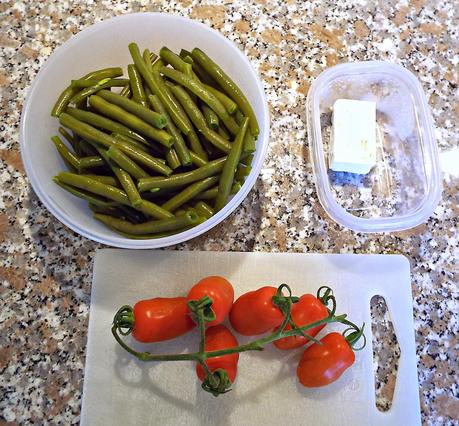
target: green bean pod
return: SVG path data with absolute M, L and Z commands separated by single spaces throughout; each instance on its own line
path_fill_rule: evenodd
M 250 154 L 256 151 L 256 143 L 250 129 L 249 128 L 245 135 L 243 146 L 243 151 L 244 153 L 248 153 Z M 243 114 L 238 110 L 235 115 L 236 122 L 240 125 L 242 122 L 244 118 Z
M 199 155 L 192 151 L 190 151 L 190 154 L 191 160 L 194 166 L 199 167 L 201 167 L 207 164 L 207 160 L 206 160 Z
M 101 115 L 89 111 L 85 111 L 75 108 L 68 107 L 65 112 L 80 120 L 96 127 L 102 128 L 109 131 L 121 134 L 136 140 L 140 142 L 148 143 L 146 139 L 142 136 L 133 131 L 126 126 Z
M 100 113 L 116 120 L 137 131 L 141 134 L 152 139 L 161 144 L 167 147 L 173 146 L 173 137 L 168 133 L 162 130 L 157 129 L 135 115 L 128 112 L 119 106 L 109 102 L 97 95 L 94 95 L 89 98 L 89 102 L 92 107 Z M 126 98 L 119 97 L 122 99 L 127 100 Z
M 129 43 L 129 49 L 134 63 L 153 94 L 158 96 L 161 101 L 165 106 L 176 126 L 186 135 L 191 131 L 191 124 L 187 119 L 186 115 L 177 102 L 171 95 L 164 83 L 158 72 L 150 72 L 141 55 L 138 47 L 136 43 Z
M 256 116 L 251 106 L 243 92 L 227 74 L 199 48 L 194 48 L 192 52 L 192 58 L 202 66 L 214 79 L 226 93 L 229 97 L 235 101 L 244 115 L 250 119 L 250 129 L 253 136 L 257 137 L 259 133 L 259 128 Z
M 69 128 L 75 133 L 88 140 L 109 148 L 114 145 L 121 150 L 131 158 L 151 169 L 157 172 L 168 176 L 172 173 L 172 169 L 171 169 L 160 161 L 146 153 L 137 149 L 128 143 L 124 143 L 89 125 L 76 119 L 68 114 L 63 113 L 59 116 L 59 120 L 62 125 Z
M 108 226 L 129 234 L 138 235 L 163 232 L 168 231 L 172 231 L 197 224 L 199 217 L 198 215 L 192 212 L 188 212 L 180 216 L 174 216 L 167 219 L 151 221 L 140 224 L 132 224 L 129 222 L 119 219 L 117 219 L 107 215 L 95 214 L 94 217 L 104 223 Z
M 64 127 L 60 126 L 58 130 L 61 135 L 68 141 L 77 156 L 81 156 L 81 149 L 77 139 L 68 132 L 67 131 Z
M 160 57 L 165 63 L 169 63 L 175 69 L 188 75 L 191 75 L 192 70 L 192 66 L 188 63 L 184 62 L 182 58 L 166 47 L 162 47 L 159 53 Z
M 179 167 L 180 167 L 181 163 L 177 153 L 175 149 L 174 148 L 173 148 L 166 149 L 165 155 L 166 157 L 166 162 L 170 168 L 174 170 Z M 191 163 L 191 159 L 190 157 L 190 161 Z
M 111 79 L 109 78 L 105 78 L 107 79 L 97 80 L 93 79 L 87 80 L 88 79 L 71 80 L 71 87 L 74 88 L 78 89 L 85 88 L 93 86 L 101 85 L 105 83 Z
M 99 156 L 87 156 L 89 157 L 84 157 L 80 158 L 79 167 L 80 170 L 84 169 L 100 167 L 105 165 L 105 163 L 103 159 Z
M 69 85 L 60 95 L 53 108 L 51 112 L 51 116 L 58 117 L 65 109 L 74 95 L 78 93 L 78 89 L 73 88 Z M 122 75 L 124 73 L 120 67 L 115 68 L 107 68 L 91 72 L 80 78 L 80 80 L 86 79 L 87 80 L 101 80 L 105 78 L 112 78 L 117 77 Z
M 230 98 L 225 94 L 211 86 L 204 83 L 204 87 L 216 97 L 225 107 L 229 114 L 233 115 L 238 109 L 238 107 L 236 103 Z
M 125 205 L 132 206 L 126 193 L 120 189 L 109 185 L 106 185 L 93 179 L 67 172 L 61 172 L 57 177 L 61 182 L 107 198 Z M 134 207 L 135 208 L 149 215 L 160 219 L 174 217 L 171 213 L 151 202 L 142 199 L 142 203 Z
M 147 107 L 146 96 L 144 91 L 142 79 L 139 72 L 133 64 L 129 64 L 127 68 L 128 69 L 128 73 L 133 100 L 144 107 Z
M 105 198 L 99 197 L 89 192 L 81 190 L 73 186 L 67 184 L 63 182 L 56 176 L 52 180 L 58 185 L 73 195 L 95 205 L 103 207 L 109 207 L 118 206 L 119 203 L 112 201 L 110 201 Z
M 131 96 L 131 89 L 130 84 L 126 84 L 120 92 L 120 96 L 128 98 L 132 97 Z
M 107 152 L 107 156 L 112 160 L 122 169 L 137 179 L 149 177 L 148 173 L 138 166 L 134 161 L 121 151 L 117 148 L 115 146 L 111 146 Z
M 202 105 L 202 111 L 203 113 L 208 126 L 210 128 L 213 130 L 217 130 L 219 126 L 219 121 L 218 117 L 212 109 L 211 109 L 206 105 Z
M 245 136 L 249 123 L 249 118 L 245 117 L 243 121 L 240 130 L 233 143 L 231 151 L 228 155 L 227 161 L 225 162 L 219 181 L 219 188 L 215 203 L 215 207 L 216 211 L 221 210 L 226 204 L 228 200 L 233 182 L 235 171 L 240 159 Z
M 208 204 L 203 201 L 199 201 L 194 205 L 194 209 L 198 212 L 199 215 L 203 216 L 207 219 L 208 219 L 214 215 L 214 211 L 211 206 L 208 205 Z
M 86 88 L 82 90 L 70 99 L 69 103 L 77 106 L 84 101 L 89 97 L 95 93 L 107 88 L 116 87 L 124 87 L 130 81 L 127 79 L 112 79 L 107 82 L 101 85 L 97 85 Z
M 167 121 L 166 117 L 148 108 L 143 106 L 132 100 L 124 98 L 117 94 L 106 90 L 105 90 L 98 93 L 98 95 L 107 101 L 118 106 L 123 109 L 133 114 L 144 121 L 153 126 L 159 129 L 163 128 L 167 125 Z
M 218 174 L 223 170 L 224 164 L 228 157 L 222 157 L 222 158 L 208 162 L 206 165 L 191 171 L 171 175 L 169 178 L 155 177 L 147 177 L 138 180 L 138 190 L 142 192 L 155 188 L 174 188 L 190 184 L 199 180 Z
M 200 194 L 199 194 L 193 199 L 200 200 L 212 200 L 216 198 L 218 193 L 218 186 L 216 186 L 205 191 Z M 237 193 L 241 188 L 241 187 L 240 183 L 236 182 L 234 182 L 231 188 L 230 194 L 233 195 Z
M 52 136 L 51 139 L 55 146 L 57 150 L 63 159 L 70 164 L 73 168 L 78 170 L 80 166 L 80 160 L 75 154 L 71 152 L 58 136 Z
M 206 121 L 202 113 L 183 87 L 179 86 L 174 86 L 172 89 L 175 95 L 196 127 L 206 139 L 224 153 L 229 153 L 231 149 L 231 144 L 220 136 L 215 132 L 207 127 Z
M 159 70 L 163 74 L 189 90 L 209 106 L 223 122 L 230 132 L 234 135 L 238 133 L 239 127 L 233 118 L 227 111 L 220 101 L 199 82 L 191 77 L 171 68 L 163 67 Z
M 193 60 L 191 56 L 191 52 L 187 52 L 189 53 L 182 56 L 183 50 L 180 53 L 180 55 L 184 61 L 192 65 L 192 67 L 193 71 L 200 81 L 205 84 L 210 86 L 217 87 L 218 87 L 218 85 L 215 81 L 197 62 Z
M 200 193 L 204 191 L 217 182 L 220 179 L 216 176 L 212 176 L 196 182 L 192 184 L 176 195 L 164 203 L 161 207 L 168 211 L 174 211 L 179 207 L 195 197 Z
M 152 106 L 156 111 L 158 113 L 166 117 L 167 121 L 166 130 L 173 136 L 174 140 L 174 147 L 177 154 L 180 160 L 181 164 L 185 166 L 191 164 L 191 159 L 189 151 L 181 134 L 179 130 L 171 119 L 166 109 L 160 100 L 158 96 L 154 95 L 150 95 L 148 98 Z
M 222 138 L 226 140 L 230 140 L 230 136 L 228 132 L 221 126 L 219 126 L 217 130 L 217 132 Z
M 133 207 L 139 206 L 142 202 L 141 196 L 137 190 L 137 188 L 130 175 L 124 170 L 120 169 L 118 178 L 122 187 L 126 193 L 128 197 L 129 201 Z
M 81 175 L 98 181 L 105 184 L 117 187 L 119 187 L 120 184 L 116 178 L 112 176 L 101 175 L 89 174 L 83 174 Z

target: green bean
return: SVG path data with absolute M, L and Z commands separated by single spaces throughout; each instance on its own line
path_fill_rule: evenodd
M 69 86 L 60 94 L 60 95 L 53 108 L 51 112 L 51 116 L 58 117 L 65 109 L 69 103 L 70 99 L 79 91 Z M 115 68 L 107 68 L 91 72 L 87 74 L 79 79 L 96 80 L 100 80 L 106 78 L 110 78 L 117 77 L 123 74 L 122 68 L 117 67 Z
M 109 91 L 104 90 L 97 94 L 107 101 L 120 107 L 136 116 L 151 125 L 159 129 L 163 128 L 167 125 L 167 121 L 166 117 L 143 106 L 139 104 L 133 100 L 124 98 L 117 94 Z
M 71 152 L 58 136 L 52 136 L 51 139 L 62 158 L 67 162 L 75 169 L 79 169 L 80 165 L 80 160 L 75 154 Z
M 217 186 L 203 192 L 195 197 L 195 199 L 200 200 L 211 200 L 215 199 L 218 193 L 218 186 Z M 237 193 L 240 190 L 241 186 L 238 182 L 234 182 L 231 188 L 230 194 L 233 195 Z
M 244 158 L 243 159 L 241 155 L 241 162 L 247 166 L 251 166 L 254 156 L 255 155 L 252 154 L 248 155 Z
M 131 91 L 130 84 L 126 84 L 128 85 L 125 85 L 119 94 L 124 97 L 129 98 L 130 98 L 132 92 Z
M 83 140 L 85 139 L 80 139 L 79 146 L 80 144 L 82 155 L 90 156 L 97 155 L 97 153 L 87 140 Z
M 201 167 L 208 163 L 208 162 L 199 155 L 192 151 L 190 151 L 190 155 L 193 165 L 197 167 Z
M 131 193 L 131 198 L 126 192 L 127 200 L 124 204 L 132 207 L 149 216 L 161 219 L 172 217 L 173 215 L 156 204 L 146 200 L 137 198 L 137 190 L 132 188 L 132 186 L 125 175 L 126 172 L 113 162 L 108 152 L 98 147 L 98 151 L 107 163 L 119 181 L 128 186 Z M 113 147 L 111 147 L 112 151 L 111 154 L 114 152 Z
M 129 50 L 137 68 L 153 94 L 159 97 L 177 127 L 186 135 L 191 131 L 192 126 L 187 119 L 186 115 L 177 102 L 171 95 L 158 72 L 150 72 L 147 66 L 141 57 L 139 49 L 136 43 L 129 43 Z
M 211 109 L 206 105 L 202 105 L 202 111 L 203 113 L 208 126 L 210 128 L 213 130 L 217 130 L 219 126 L 219 121 L 218 117 L 212 109 Z
M 130 81 L 127 79 L 112 79 L 107 82 L 101 85 L 97 85 L 86 88 L 82 90 L 70 99 L 69 103 L 72 104 L 77 105 L 93 94 L 101 90 L 106 89 L 112 87 L 124 87 Z
M 98 181 L 105 184 L 117 187 L 119 187 L 119 183 L 116 178 L 112 176 L 108 176 L 91 174 L 83 174 L 81 175 Z
M 129 222 L 119 219 L 117 219 L 107 215 L 95 214 L 94 217 L 109 226 L 125 233 L 137 235 L 177 230 L 197 223 L 199 219 L 197 215 L 191 212 L 187 212 L 186 214 L 179 216 L 174 216 L 167 219 L 151 221 L 140 224 L 132 224 Z
M 227 111 L 220 101 L 199 82 L 191 77 L 174 69 L 163 67 L 160 70 L 163 74 L 189 90 L 207 104 L 217 115 L 223 122 L 228 129 L 233 134 L 237 134 L 239 127 L 235 121 Z
M 71 85 L 69 85 L 73 88 L 85 88 L 89 87 L 103 84 L 109 81 L 111 79 L 109 78 L 104 78 L 106 79 L 98 80 L 92 79 L 88 80 L 84 79 L 75 80 L 71 80 Z
M 67 127 L 84 138 L 109 148 L 114 145 L 121 150 L 131 158 L 151 169 L 159 173 L 169 176 L 172 172 L 170 168 L 155 158 L 144 152 L 137 149 L 128 143 L 124 143 L 89 125 L 76 119 L 68 114 L 62 113 L 59 117 L 60 122 L 63 126 Z
M 191 164 L 191 159 L 189 151 L 187 147 L 179 129 L 175 125 L 171 119 L 164 106 L 157 95 L 152 95 L 148 98 L 154 110 L 158 113 L 166 117 L 167 123 L 166 128 L 171 135 L 173 136 L 174 140 L 174 147 L 182 165 L 187 165 Z
M 230 139 L 230 136 L 226 130 L 221 126 L 219 126 L 217 130 L 217 132 L 223 139 L 228 140 Z
M 234 100 L 245 116 L 249 117 L 250 121 L 250 129 L 253 136 L 257 137 L 259 133 L 259 128 L 256 116 L 251 106 L 243 92 L 227 74 L 199 48 L 194 48 L 192 52 L 192 58 L 197 62 L 211 75 L 230 98 Z
M 132 206 L 126 193 L 120 189 L 109 185 L 106 185 L 93 179 L 67 172 L 59 172 L 58 179 L 62 182 L 75 187 L 103 196 L 119 203 Z M 161 219 L 170 217 L 174 216 L 164 209 L 151 202 L 142 199 L 142 202 L 138 205 L 135 208 L 151 216 Z
M 204 87 L 216 97 L 225 107 L 228 112 L 232 115 L 238 110 L 238 107 L 236 103 L 230 98 L 228 96 L 217 89 L 209 85 L 205 84 L 204 83 Z
M 61 135 L 69 142 L 72 147 L 72 148 L 77 156 L 81 156 L 81 150 L 78 141 L 74 136 L 70 135 L 64 127 L 60 126 L 58 130 Z
M 193 71 L 200 81 L 205 84 L 208 85 L 216 87 L 218 86 L 214 79 L 195 61 L 193 60 L 191 56 L 191 52 L 190 51 L 188 55 L 182 56 L 182 58 L 184 61 L 192 65 L 192 67 Z M 182 55 L 182 51 L 181 54 Z
M 149 216 L 131 207 L 125 205 L 121 205 L 117 207 L 125 218 L 126 219 L 134 223 L 141 223 L 145 222 L 148 218 Z
M 79 166 L 80 170 L 84 169 L 100 167 L 105 165 L 105 163 L 101 157 L 99 156 L 87 156 L 89 157 L 84 157 L 80 158 Z
M 184 88 L 180 86 L 174 86 L 172 89 L 175 95 L 184 108 L 194 124 L 206 139 L 224 153 L 229 153 L 231 149 L 231 144 L 220 136 L 215 132 L 207 127 L 206 121 L 203 115 L 199 109 L 194 103 Z
M 252 153 L 256 151 L 256 145 L 255 140 L 252 134 L 250 129 L 249 128 L 245 135 L 243 146 L 243 152 L 246 153 Z M 242 122 L 244 118 L 243 114 L 238 110 L 235 115 L 236 122 L 240 125 Z
M 243 164 L 241 163 L 240 163 L 237 168 L 234 178 L 235 180 L 240 181 L 244 181 L 245 179 L 250 173 L 252 169 L 250 166 L 241 165 Z
M 124 135 L 113 132 L 111 135 L 114 139 L 127 143 L 137 149 L 141 151 L 146 152 L 152 145 L 149 144 L 147 145 Z
M 128 74 L 129 78 L 133 101 L 134 101 L 146 108 L 147 106 L 146 98 L 144 90 L 143 85 L 142 79 L 139 73 L 134 64 L 129 64 L 127 68 L 128 70 Z
M 130 175 L 125 171 L 121 169 L 118 178 L 122 187 L 126 193 L 130 202 L 133 207 L 139 206 L 143 202 L 137 188 Z
M 215 209 L 218 211 L 222 209 L 226 204 L 230 193 L 234 178 L 235 170 L 239 162 L 244 141 L 245 134 L 247 130 L 249 122 L 249 118 L 245 117 L 242 123 L 240 130 L 233 143 L 231 151 L 228 155 L 227 161 L 225 162 L 219 181 L 219 188 L 217 196 L 215 200 Z
M 96 213 L 105 214 L 112 215 L 110 216 L 118 217 L 122 218 L 123 213 L 118 209 L 115 207 L 108 207 L 98 206 L 90 202 L 89 201 L 88 205 L 90 209 L 91 210 Z
M 186 188 L 182 191 L 171 198 L 160 207 L 168 211 L 174 211 L 183 204 L 195 197 L 200 193 L 204 191 L 217 182 L 220 179 L 216 176 L 212 176 L 196 182 L 192 184 Z
M 153 62 L 152 57 L 150 52 L 149 49 L 144 49 L 142 57 L 148 71 L 150 74 L 152 71 L 152 66 Z
M 149 177 L 148 173 L 142 169 L 131 159 L 125 154 L 117 148 L 115 146 L 111 146 L 107 152 L 108 157 L 112 160 L 121 168 L 137 179 Z
M 162 47 L 159 52 L 160 58 L 164 60 L 165 63 L 169 63 L 175 69 L 188 75 L 191 75 L 192 70 L 192 66 L 188 63 L 184 62 L 182 58 L 166 47 Z
M 165 155 L 166 157 L 166 162 L 170 168 L 174 170 L 179 167 L 181 166 L 180 160 L 175 149 L 174 148 L 173 148 L 166 149 Z
M 109 102 L 97 95 L 94 95 L 89 98 L 89 102 L 92 107 L 102 114 L 106 115 L 126 125 L 131 128 L 136 130 L 141 134 L 150 138 L 167 147 L 172 146 L 173 142 L 172 136 L 166 132 L 155 128 L 137 116 L 128 112 L 119 106 Z M 127 100 L 126 98 L 120 97 L 120 99 Z
M 118 133 L 124 135 L 141 142 L 148 143 L 146 139 L 142 136 L 133 131 L 124 125 L 105 117 L 95 113 L 89 111 L 85 111 L 75 108 L 68 107 L 65 112 L 80 120 L 87 123 L 99 128 L 102 128 L 109 131 Z
M 214 215 L 214 211 L 208 204 L 203 201 L 199 201 L 195 204 L 194 208 L 198 213 L 199 215 L 203 216 L 207 219 L 208 219 Z
M 52 180 L 57 184 L 70 193 L 77 197 L 85 200 L 89 202 L 98 206 L 105 207 L 111 207 L 119 205 L 117 202 L 111 201 L 107 201 L 107 199 L 100 197 L 98 197 L 89 192 L 80 190 L 80 189 L 74 187 L 63 182 L 56 176 Z
M 190 184 L 194 182 L 217 174 L 221 172 L 227 157 L 223 157 L 212 161 L 201 167 L 191 171 L 175 174 L 167 178 L 157 177 L 150 177 L 139 179 L 138 184 L 139 191 L 143 192 L 155 188 L 174 188 Z

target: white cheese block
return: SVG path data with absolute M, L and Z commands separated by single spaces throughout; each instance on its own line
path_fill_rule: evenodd
M 367 174 L 376 163 L 376 102 L 344 99 L 339 99 L 334 103 L 333 110 L 333 121 L 332 144 L 330 163 L 330 168 L 334 171 L 341 171 L 359 174 Z

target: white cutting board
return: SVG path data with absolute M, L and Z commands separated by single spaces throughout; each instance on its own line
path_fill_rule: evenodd
M 344 255 L 153 251 L 101 250 L 96 254 L 92 292 L 81 420 L 81 425 L 162 425 L 217 425 L 221 426 L 270 425 L 420 425 L 420 416 L 409 265 L 406 257 L 395 255 Z M 110 332 L 113 315 L 120 306 L 133 303 L 144 298 L 184 295 L 193 284 L 206 275 L 223 275 L 234 285 L 236 296 L 264 285 L 289 284 L 295 294 L 314 293 L 319 286 L 327 284 L 333 287 L 338 303 L 337 313 L 348 313 L 351 320 L 358 324 L 366 323 L 367 347 L 357 354 L 356 362 L 338 381 L 325 388 L 307 389 L 298 384 L 294 373 L 302 351 L 282 352 L 270 347 L 264 351 L 241 354 L 237 378 L 232 391 L 217 398 L 201 390 L 192 362 L 146 363 L 139 362 L 117 345 Z M 386 300 L 401 350 L 397 380 L 391 411 L 384 413 L 378 411 L 375 404 L 370 308 L 372 295 L 382 295 Z M 180 339 L 164 343 L 136 346 L 159 353 L 171 353 L 197 350 L 198 334 L 194 331 Z

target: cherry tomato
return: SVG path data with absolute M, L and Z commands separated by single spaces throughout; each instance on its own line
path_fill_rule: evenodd
M 307 348 L 304 352 L 297 368 L 297 376 L 302 385 L 306 387 L 319 387 L 327 385 L 337 380 L 344 372 L 348 368 L 355 362 L 355 354 L 347 341 L 340 333 L 332 332 L 321 339 L 322 345 L 314 344 Z
M 132 332 L 133 337 L 137 340 L 144 343 L 155 342 L 172 339 L 186 333 L 196 326 L 188 311 L 187 302 L 185 297 L 177 297 L 175 298 L 156 298 L 148 300 L 143 300 L 136 303 L 133 310 L 134 316 L 134 326 Z
M 232 306 L 234 299 L 234 290 L 232 286 L 225 278 L 218 276 L 210 276 L 201 280 L 191 288 L 187 297 L 187 301 L 198 300 L 205 296 L 209 296 L 212 301 L 211 309 L 215 315 L 215 319 L 206 323 L 206 326 L 213 326 L 219 324 L 224 321 Z
M 206 331 L 205 351 L 214 351 L 238 346 L 238 341 L 228 328 L 221 324 L 216 326 L 208 328 Z M 212 372 L 218 369 L 224 369 L 228 374 L 229 380 L 233 383 L 236 377 L 237 371 L 237 365 L 239 357 L 239 353 L 232 354 L 209 358 L 205 361 L 207 366 Z M 200 380 L 203 381 L 205 377 L 205 372 L 201 365 L 197 364 L 195 369 Z
M 291 316 L 294 322 L 298 327 L 305 326 L 325 318 L 329 315 L 327 309 L 319 299 L 311 294 L 306 294 L 300 297 L 299 301 L 292 305 Z M 310 341 L 307 338 L 302 336 L 291 336 L 273 342 L 278 349 L 285 350 L 301 347 Z M 305 333 L 313 337 L 317 335 L 325 326 L 325 324 L 305 331 Z M 291 326 L 287 325 L 284 330 L 290 330 Z
M 284 317 L 280 309 L 272 303 L 272 297 L 277 293 L 277 287 L 266 286 L 257 290 L 243 294 L 234 303 L 230 313 L 230 321 L 233 328 L 240 334 L 250 336 L 264 333 L 281 324 Z

